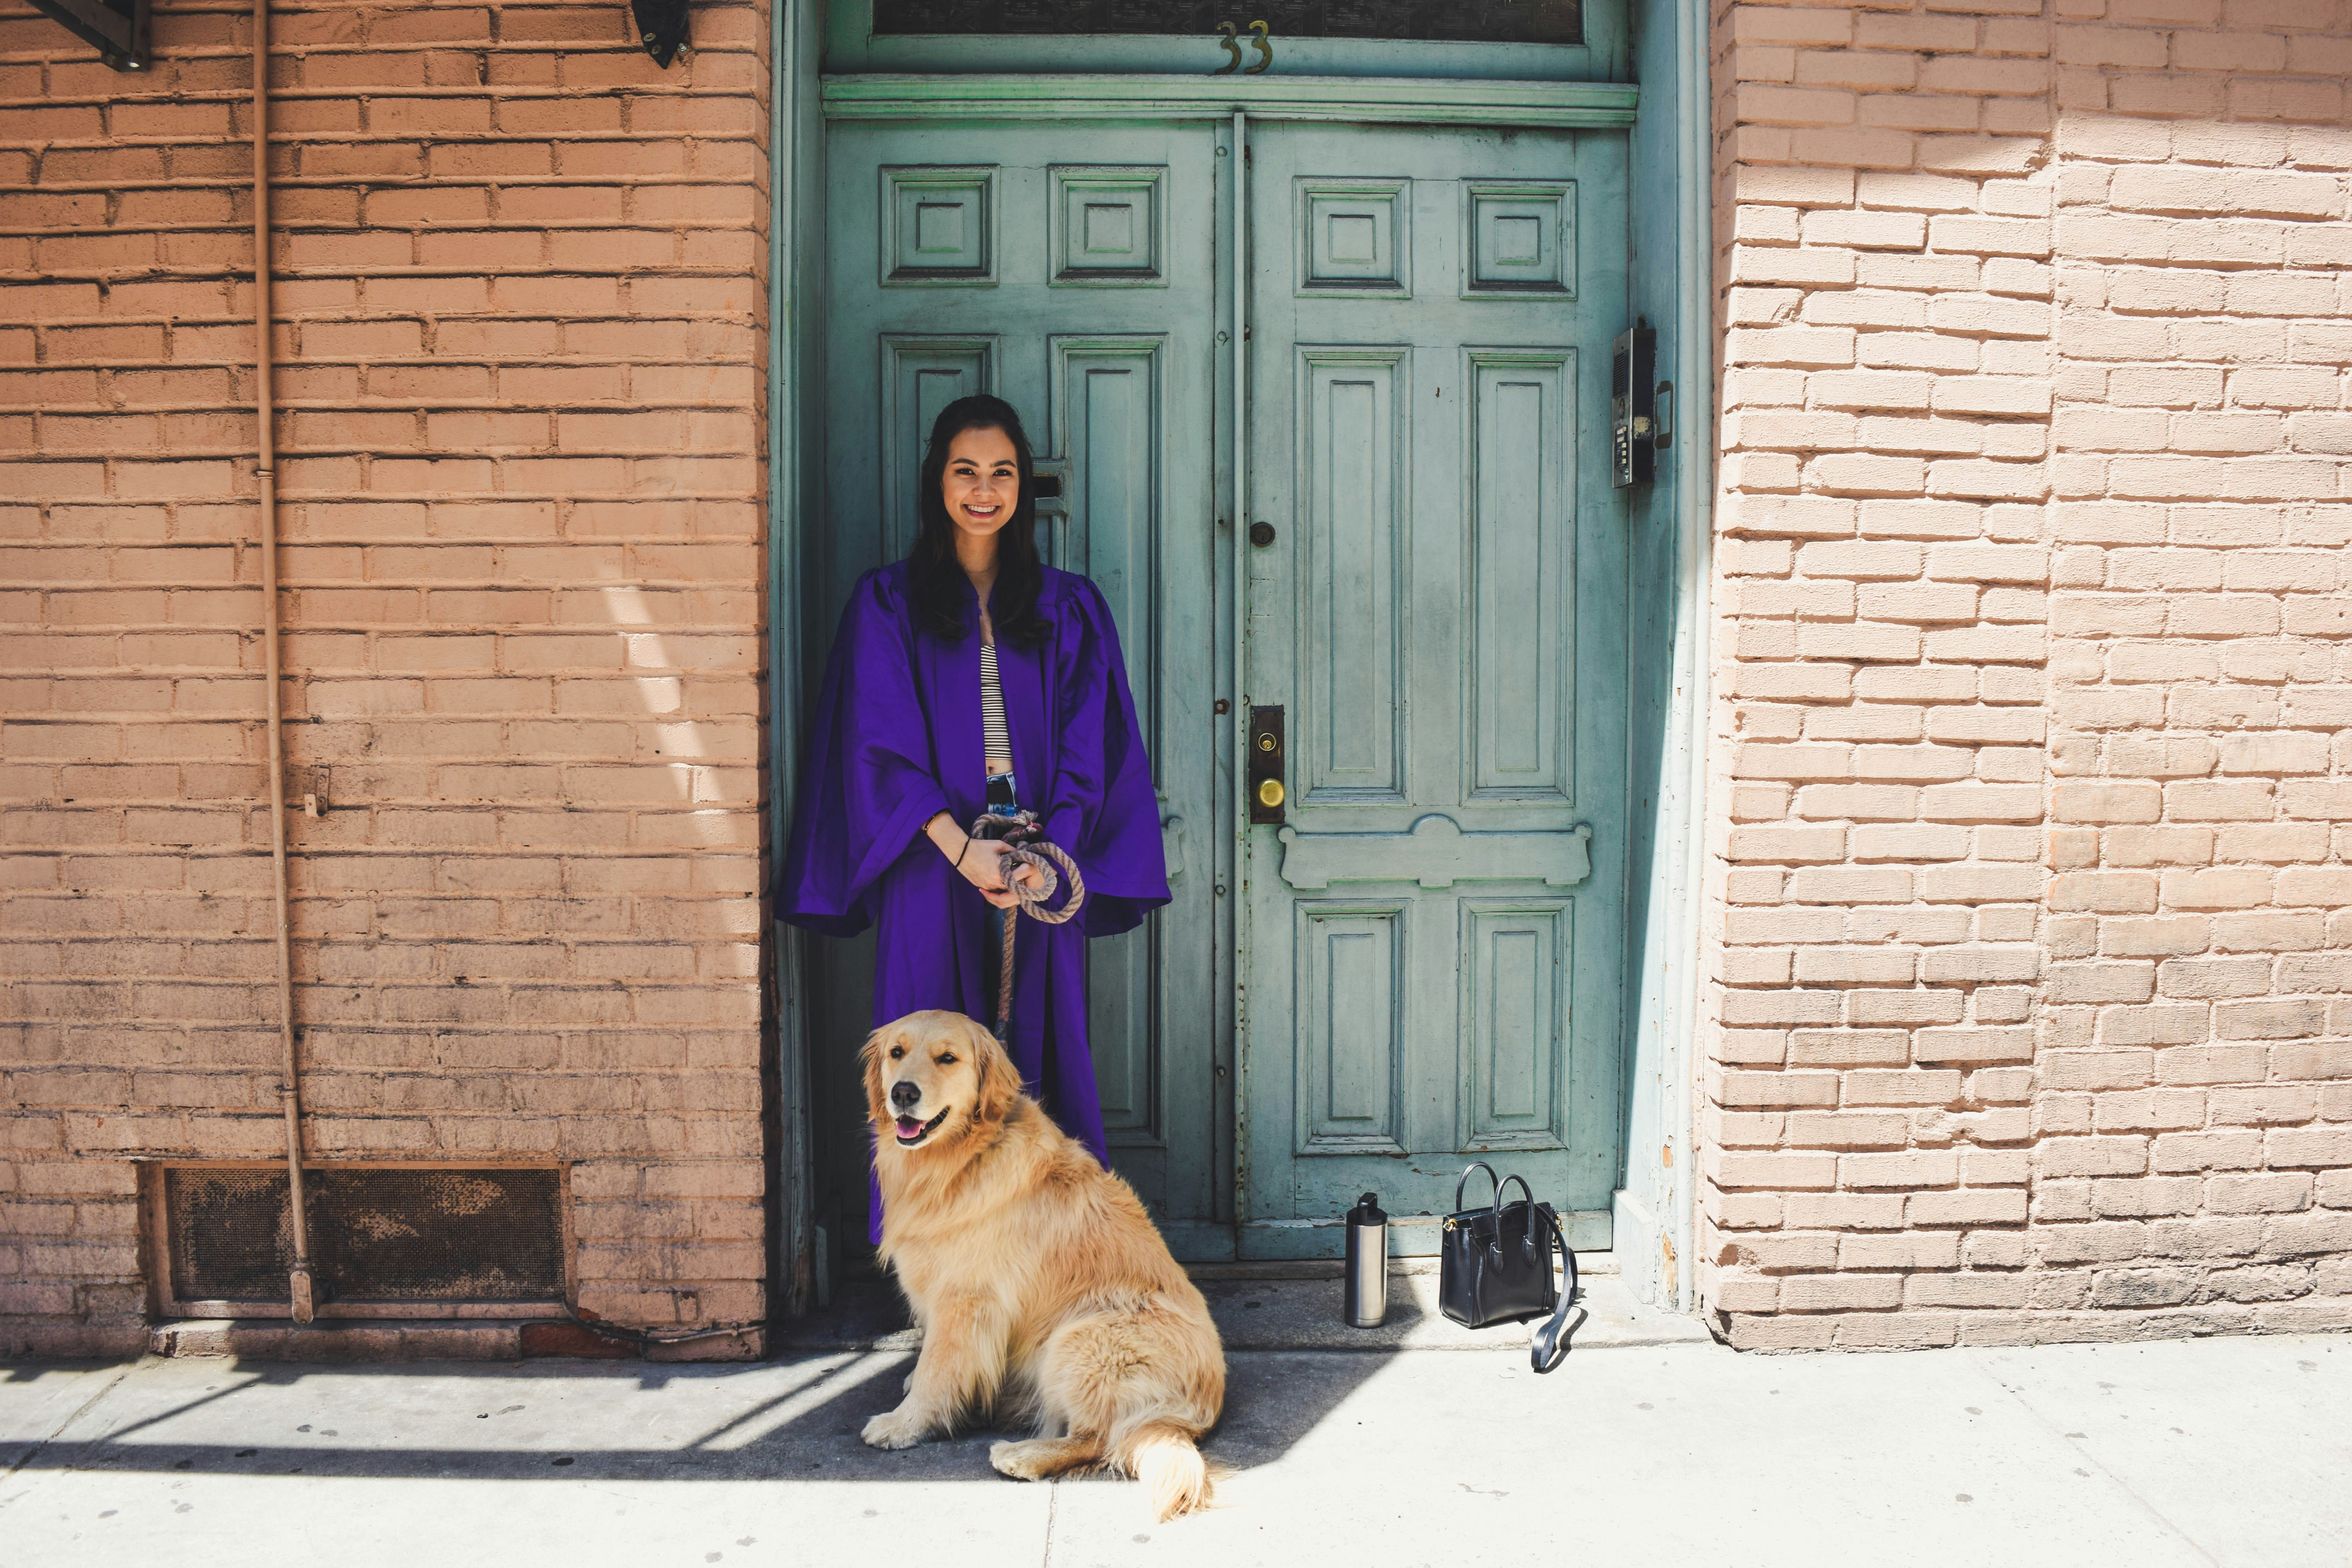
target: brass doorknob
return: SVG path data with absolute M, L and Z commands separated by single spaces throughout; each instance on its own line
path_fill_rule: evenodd
M 1286 797 L 1286 792 L 1281 780 L 1269 778 L 1262 781 L 1257 789 L 1257 798 L 1261 805 L 1270 809 L 1282 805 Z

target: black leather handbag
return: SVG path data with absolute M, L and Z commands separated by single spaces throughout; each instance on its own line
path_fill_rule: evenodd
M 1444 1218 L 1441 1234 L 1440 1306 L 1446 1317 L 1473 1330 L 1549 1313 L 1532 1336 L 1529 1359 L 1536 1373 L 1549 1373 L 1564 1358 L 1569 1347 L 1561 1333 L 1580 1291 L 1577 1265 L 1550 1205 L 1536 1202 L 1527 1183 L 1518 1176 L 1500 1177 L 1485 1163 L 1473 1163 L 1458 1180 L 1454 1212 Z M 1463 1194 L 1473 1173 L 1485 1170 L 1494 1185 L 1494 1198 L 1485 1209 L 1463 1209 Z M 1556 1247 L 1565 1259 L 1567 1289 L 1561 1292 L 1553 1280 L 1552 1255 Z M 1517 1184 L 1524 1196 L 1505 1204 L 1503 1191 Z

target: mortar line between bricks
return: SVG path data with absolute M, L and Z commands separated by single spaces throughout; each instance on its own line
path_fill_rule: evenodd
M 1969 1351 L 1969 1360 L 1979 1372 L 1992 1381 L 2025 1411 L 2029 1418 L 2082 1458 L 2158 1524 L 2185 1543 L 2203 1561 L 2220 1568 L 2219 1562 L 2201 1543 L 2173 1521 L 2127 1481 L 2063 1431 L 2018 1389 L 2011 1387 L 1984 1362 L 1980 1352 Z
M 27 1467 L 66 1431 L 106 1397 L 130 1373 L 142 1363 L 134 1361 L 118 1368 L 101 1388 L 65 1417 L 53 1430 L 29 1449 L 0 1477 L 0 1482 L 11 1479 Z M 0 1498 L 0 1508 L 5 1508 L 9 1500 Z

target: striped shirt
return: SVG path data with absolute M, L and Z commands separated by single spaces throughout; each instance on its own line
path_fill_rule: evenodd
M 985 767 L 989 773 L 1008 773 L 1013 768 L 1005 711 L 994 643 L 983 641 L 981 646 L 982 697 Z

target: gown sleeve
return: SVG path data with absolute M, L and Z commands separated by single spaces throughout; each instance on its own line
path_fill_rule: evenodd
M 1088 897 L 1078 921 L 1089 938 L 1114 935 L 1135 927 L 1150 910 L 1171 901 L 1157 797 L 1113 617 L 1095 584 L 1081 576 L 1064 578 L 1066 589 L 1056 634 L 1058 765 L 1046 814 L 1048 837 L 1069 852 L 1086 878 Z
M 775 889 L 776 918 L 829 935 L 852 936 L 872 922 L 869 895 L 883 874 L 904 854 L 930 816 L 950 806 L 940 785 L 916 670 L 912 628 L 904 602 L 903 586 L 885 570 L 861 578 L 843 615 L 807 740 L 787 848 Z

